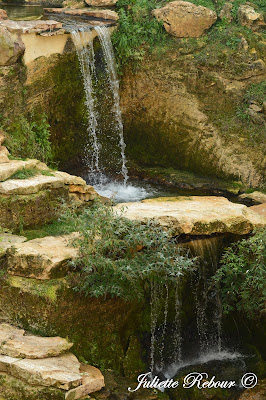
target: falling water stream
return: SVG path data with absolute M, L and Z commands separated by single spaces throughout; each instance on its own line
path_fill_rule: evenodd
M 67 26 L 70 32 L 75 46 L 79 61 L 80 69 L 82 75 L 85 94 L 86 99 L 85 104 L 87 112 L 88 128 L 87 126 L 88 138 L 88 144 L 85 150 L 85 161 L 88 167 L 89 172 L 87 177 L 88 183 L 93 184 L 98 193 L 107 197 L 115 197 L 117 201 L 127 198 L 137 201 L 148 196 L 148 191 L 135 185 L 128 184 L 128 170 L 126 164 L 126 158 L 125 151 L 126 145 L 124 140 L 122 116 L 120 107 L 119 82 L 117 75 L 117 69 L 109 29 L 104 26 L 91 26 L 87 24 L 68 22 Z M 120 162 L 118 159 L 118 164 L 120 164 L 120 171 L 116 171 L 123 177 L 123 182 L 109 179 L 106 175 L 101 160 L 105 156 L 101 156 L 102 150 L 106 150 L 110 155 L 113 151 L 111 143 L 107 143 L 108 149 L 102 149 L 101 136 L 101 131 L 97 106 L 98 99 L 95 87 L 97 83 L 97 79 L 92 30 L 97 32 L 103 55 L 105 72 L 107 76 L 105 91 L 110 91 L 112 100 L 111 113 L 111 119 L 107 120 L 110 132 L 118 138 L 120 150 Z

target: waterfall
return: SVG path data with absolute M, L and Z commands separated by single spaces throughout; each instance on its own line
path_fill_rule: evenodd
M 97 136 L 97 114 L 95 102 L 95 96 L 93 82 L 93 78 L 96 78 L 95 69 L 95 61 L 93 44 L 93 40 L 90 35 L 91 29 L 87 27 L 80 27 L 76 25 L 71 26 L 71 34 L 76 50 L 78 56 L 81 73 L 82 75 L 86 101 L 85 102 L 87 111 L 88 125 L 87 131 L 92 143 L 92 151 L 89 151 L 88 146 L 85 153 L 86 161 L 89 165 L 90 171 L 101 175 L 101 171 L 99 161 L 100 145 Z
M 106 181 L 103 168 L 100 164 L 100 159 L 101 145 L 99 139 L 100 130 L 98 121 L 99 117 L 97 110 L 97 100 L 95 90 L 95 83 L 97 79 L 95 68 L 95 59 L 92 35 L 91 36 L 92 28 L 83 24 L 71 24 L 69 28 L 76 50 L 78 56 L 85 94 L 86 99 L 85 103 L 87 111 L 88 123 L 88 135 L 89 143 L 86 149 L 85 159 L 88 165 L 93 182 L 102 184 Z M 110 121 L 109 126 L 113 128 L 114 133 L 118 136 L 121 155 L 121 168 L 120 172 L 124 179 L 124 185 L 126 185 L 128 178 L 128 171 L 126 165 L 126 161 L 125 150 L 126 146 L 124 141 L 122 115 L 120 107 L 119 82 L 117 75 L 115 57 L 108 28 L 101 26 L 93 27 L 98 35 L 102 48 L 109 85 L 112 95 L 112 115 L 113 121 Z M 98 181 L 95 182 L 95 174 Z M 113 152 L 110 147 L 109 152 Z
M 114 52 L 108 28 L 104 26 L 96 26 L 95 29 L 98 34 L 102 47 L 109 78 L 109 81 L 111 88 L 113 96 L 113 110 L 115 117 L 116 124 L 115 125 L 115 129 L 119 136 L 120 141 L 121 155 L 122 162 L 121 173 L 124 178 L 124 183 L 126 184 L 128 177 L 128 171 L 126 165 L 126 160 L 125 151 L 126 145 L 124 139 L 123 130 L 123 126 L 121 110 L 120 106 L 119 85 L 119 81 L 117 75 L 117 71 Z
M 195 240 L 189 243 L 192 253 L 199 257 L 199 269 L 195 289 L 196 310 L 197 326 L 200 344 L 201 353 L 213 350 L 220 352 L 222 348 L 222 341 L 221 337 L 222 325 L 222 311 L 221 302 L 219 294 L 219 288 L 215 284 L 210 290 L 209 285 L 209 279 L 216 271 L 218 267 L 218 257 L 217 250 L 219 243 L 219 238 L 208 238 L 206 239 Z M 212 324 L 214 325 L 214 329 L 212 329 Z

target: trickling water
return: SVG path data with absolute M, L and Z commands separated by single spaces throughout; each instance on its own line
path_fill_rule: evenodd
M 221 302 L 219 294 L 219 289 L 215 284 L 210 290 L 209 283 L 210 274 L 213 275 L 216 271 L 218 267 L 218 259 L 217 250 L 219 242 L 219 238 L 209 238 L 207 239 L 195 240 L 189 243 L 192 253 L 196 254 L 200 259 L 198 275 L 195 290 L 195 296 L 197 312 L 197 326 L 200 343 L 201 354 L 212 350 L 221 351 L 222 347 L 221 330 L 222 332 L 222 311 Z M 215 329 L 211 329 L 213 324 Z
M 174 347 L 173 356 L 173 362 L 181 363 L 182 358 L 181 348 L 182 344 L 181 325 L 181 318 L 180 314 L 181 306 L 180 296 L 179 289 L 180 283 L 178 278 L 175 289 L 175 309 L 174 330 L 174 338 L 173 343 Z
M 109 78 L 109 82 L 112 90 L 113 96 L 113 111 L 115 116 L 116 124 L 115 129 L 119 136 L 120 142 L 121 153 L 122 163 L 121 172 L 124 179 L 124 184 L 126 184 L 128 177 L 128 171 L 126 165 L 126 160 L 125 151 L 126 145 L 124 140 L 122 116 L 120 106 L 119 85 L 119 81 L 117 75 L 117 70 L 116 66 L 115 57 L 112 44 L 109 31 L 105 26 L 96 26 L 95 29 L 98 34 L 102 47 L 106 64 L 107 69 Z
M 91 36 L 92 27 L 81 24 L 68 24 L 78 57 L 83 80 L 86 101 L 85 103 L 87 111 L 88 123 L 88 136 L 89 142 L 85 154 L 85 160 L 89 167 L 90 171 L 89 175 L 91 179 L 91 183 L 102 185 L 105 179 L 104 170 L 100 162 L 101 145 L 99 139 L 100 130 L 99 123 L 99 116 L 97 112 L 97 100 L 95 90 L 95 85 L 97 81 L 97 77 L 95 69 L 95 59 L 92 35 Z M 124 179 L 124 187 L 128 179 L 128 171 L 126 166 L 125 145 L 123 130 L 123 124 L 120 106 L 119 87 L 119 82 L 117 76 L 115 57 L 108 28 L 101 26 L 94 27 L 98 35 L 102 48 L 109 85 L 112 93 L 112 116 L 113 120 L 109 124 L 110 128 L 113 128 L 113 132 L 118 135 L 121 154 L 121 173 Z M 111 148 L 107 151 L 112 152 Z
M 157 284 L 153 279 L 151 282 L 151 298 L 150 302 L 151 310 L 151 337 L 150 354 L 150 358 L 151 364 L 150 369 L 152 373 L 154 372 L 155 368 L 155 336 L 158 317 L 158 299 L 157 294 L 158 296 L 157 288 Z
M 99 161 L 100 145 L 98 141 L 97 134 L 98 123 L 97 122 L 98 117 L 96 109 L 94 88 L 93 83 L 93 78 L 96 79 L 95 68 L 95 61 L 93 44 L 93 40 L 90 34 L 92 30 L 88 27 L 83 27 L 76 25 L 71 27 L 71 33 L 74 45 L 75 45 L 79 61 L 80 68 L 82 75 L 86 101 L 85 103 L 87 111 L 88 125 L 87 131 L 89 136 L 92 140 L 92 152 L 87 148 L 85 153 L 86 161 L 89 165 L 90 171 L 101 175 L 101 171 Z

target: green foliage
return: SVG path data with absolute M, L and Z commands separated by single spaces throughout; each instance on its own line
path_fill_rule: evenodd
M 18 171 L 9 178 L 12 179 L 27 179 L 34 176 L 38 173 L 38 170 L 36 169 L 29 169 L 23 168 L 23 169 Z
M 189 258 L 186 254 L 182 254 L 180 248 L 173 243 L 168 233 L 154 222 L 150 221 L 144 224 L 138 221 L 131 221 L 117 214 L 112 208 L 100 203 L 83 210 L 81 214 L 77 215 L 76 211 L 67 209 L 64 217 L 70 227 L 71 224 L 74 230 L 81 233 L 75 244 L 79 247 L 79 258 L 73 262 L 77 272 L 72 274 L 72 284 L 75 290 L 83 294 L 96 297 L 109 295 L 123 298 L 127 300 L 144 299 L 150 288 L 151 281 L 175 283 L 177 278 L 193 267 L 194 260 Z
M 10 152 L 13 157 L 24 158 L 36 158 L 46 163 L 52 162 L 52 154 L 50 138 L 50 126 L 47 121 L 47 117 L 44 113 L 35 119 L 31 114 L 28 120 L 25 116 L 21 116 L 10 125 L 8 121 L 4 121 L 3 127 L 6 131 L 8 135 L 5 143 Z
M 143 58 L 147 50 L 152 50 L 156 48 L 158 50 L 165 51 L 172 39 L 166 33 L 163 27 L 162 23 L 158 22 L 156 18 L 152 16 L 151 11 L 162 4 L 162 1 L 150 0 L 119 0 L 117 4 L 119 16 L 119 28 L 113 35 L 112 41 L 117 52 L 119 64 L 122 65 L 127 64 L 129 61 L 140 62 Z
M 234 244 L 225 251 L 222 258 L 222 266 L 216 273 L 213 279 L 221 285 L 222 303 L 225 314 L 235 310 L 245 313 L 249 319 L 257 319 L 265 314 L 266 308 L 266 229 L 262 229 L 250 238 L 242 240 Z

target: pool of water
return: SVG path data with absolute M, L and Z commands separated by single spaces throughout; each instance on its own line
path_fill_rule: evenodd
M 7 13 L 9 19 L 16 20 L 24 20 L 37 19 L 41 19 L 43 14 L 43 7 L 39 5 L 26 5 L 8 4 L 4 4 L 0 3 L 0 8 L 5 10 Z

